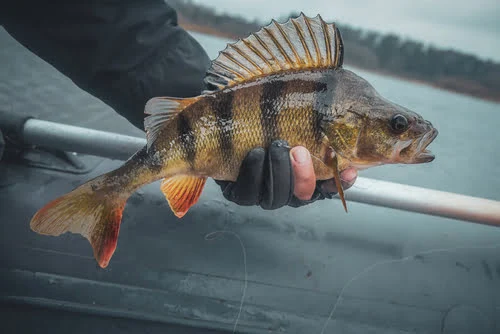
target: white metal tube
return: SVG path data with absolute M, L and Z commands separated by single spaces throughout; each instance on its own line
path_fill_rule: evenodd
M 125 160 L 127 159 L 146 144 L 146 139 L 123 135 L 63 124 L 35 119 L 28 119 L 25 123 L 23 128 L 22 137 L 25 143 L 57 149 L 64 151 L 100 156 L 112 159 Z
M 346 198 L 352 201 L 402 210 L 463 220 L 477 223 L 500 226 L 500 201 L 485 199 L 384 181 L 358 177 L 355 186 L 346 191 Z M 28 119 L 25 123 L 22 136 L 25 143 L 68 151 L 105 157 L 115 159 L 126 160 L 147 143 L 145 139 L 51 122 L 34 119 Z
M 453 193 L 406 185 L 390 182 L 358 177 L 355 185 L 346 192 L 346 199 L 357 202 L 432 215 L 491 225 L 500 226 L 500 202 L 487 199 L 474 197 Z

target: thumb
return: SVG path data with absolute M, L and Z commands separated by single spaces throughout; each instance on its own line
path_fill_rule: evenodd
M 302 146 L 298 146 L 290 149 L 290 155 L 294 177 L 294 194 L 298 199 L 308 201 L 306 200 L 310 200 L 314 192 L 316 185 L 316 179 L 311 156 L 308 150 Z

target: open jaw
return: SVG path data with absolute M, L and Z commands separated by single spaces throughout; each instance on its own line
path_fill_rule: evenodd
M 432 129 L 419 138 L 399 141 L 395 146 L 392 155 L 391 159 L 393 163 L 414 164 L 425 163 L 433 161 L 435 157 L 430 151 L 426 149 L 429 144 L 437 137 L 438 133 L 437 129 Z
M 438 131 L 434 128 L 425 134 L 419 142 L 416 151 L 416 153 L 413 158 L 413 163 L 425 163 L 433 161 L 436 157 L 430 151 L 426 149 L 433 141 L 438 135 Z

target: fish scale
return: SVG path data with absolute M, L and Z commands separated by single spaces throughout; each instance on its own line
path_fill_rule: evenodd
M 93 248 L 94 256 L 101 267 L 106 267 L 116 249 L 123 208 L 130 195 L 143 185 L 162 179 L 160 187 L 175 215 L 180 218 L 198 201 L 208 177 L 220 180 L 233 181 L 237 179 L 242 161 L 252 149 L 259 147 L 267 148 L 275 139 L 286 140 L 289 147 L 304 146 L 311 153 L 316 180 L 333 179 L 345 209 L 347 210 L 339 173 L 348 168 L 362 169 L 388 163 L 423 163 L 432 161 L 435 157 L 425 148 L 437 137 L 437 130 L 419 115 L 380 96 L 370 84 L 352 72 L 342 68 L 343 58 L 343 42 L 339 31 L 333 23 L 327 24 L 321 17 L 309 18 L 302 14 L 282 24 L 275 21 L 244 39 L 228 45 L 212 63 L 204 80 L 208 89 L 198 96 L 189 98 L 156 97 L 147 102 L 145 108 L 145 124 L 147 145 L 117 169 L 87 182 L 44 206 L 35 214 L 30 223 L 31 229 L 40 234 L 56 236 L 66 232 L 78 233 L 87 238 Z

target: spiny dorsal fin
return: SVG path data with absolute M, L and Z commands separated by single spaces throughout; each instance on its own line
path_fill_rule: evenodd
M 146 104 L 144 113 L 150 115 L 145 118 L 144 123 L 147 139 L 147 148 L 149 149 L 151 145 L 157 137 L 161 128 L 174 116 L 193 103 L 199 100 L 202 96 L 197 96 L 199 97 L 187 98 L 157 97 L 150 99 Z
M 206 177 L 202 177 L 190 175 L 176 175 L 172 177 L 164 179 L 161 183 L 161 189 L 167 200 L 171 209 L 178 218 L 183 217 L 191 207 L 198 201 L 203 189 L 207 178 Z
M 290 19 L 284 23 L 278 23 L 274 20 L 267 26 L 245 38 L 227 46 L 212 63 L 205 79 L 206 85 L 213 85 L 219 90 L 236 84 L 263 76 L 291 70 L 305 70 L 325 68 L 338 68 L 342 66 L 343 60 L 343 42 L 339 31 L 333 23 L 328 24 L 318 15 L 311 19 L 302 13 L 298 18 Z

